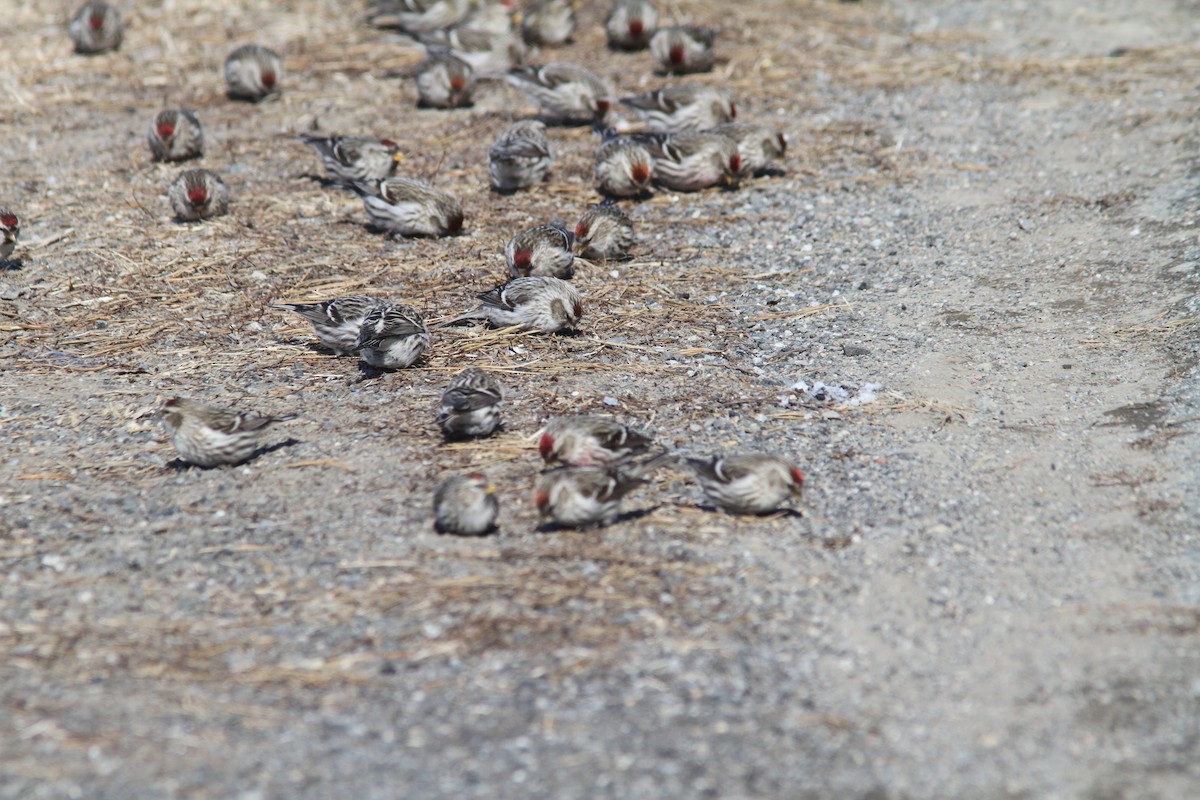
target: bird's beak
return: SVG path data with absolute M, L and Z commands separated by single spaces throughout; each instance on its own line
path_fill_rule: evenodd
M 485 494 L 490 495 L 495 494 L 498 490 L 494 484 L 488 484 L 485 488 Z
M 398 163 L 404 160 L 404 156 L 401 152 L 396 152 L 393 156 L 393 161 Z

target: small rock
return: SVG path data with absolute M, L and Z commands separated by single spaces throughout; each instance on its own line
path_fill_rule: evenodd
M 867 355 L 871 354 L 871 350 L 863 346 L 855 344 L 842 344 L 842 350 L 844 355 L 850 357 Z

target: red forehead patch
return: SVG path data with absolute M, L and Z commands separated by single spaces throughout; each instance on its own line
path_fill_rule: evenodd
M 166 139 L 172 137 L 175 132 L 174 124 L 167 122 L 163 122 L 158 125 L 156 130 L 158 135 L 161 139 Z
M 643 163 L 639 163 L 634 165 L 631 170 L 631 175 L 635 182 L 642 183 L 647 182 L 650 178 L 651 171 L 649 166 Z
M 97 11 L 92 13 L 89 19 L 89 25 L 94 30 L 98 30 L 102 28 L 104 23 L 104 16 L 102 12 Z
M 200 205 L 206 202 L 208 198 L 208 194 L 205 188 L 201 186 L 194 186 L 189 189 L 187 196 L 189 202 L 193 205 Z
M 8 228 L 18 227 L 19 221 L 16 215 L 12 214 L 5 214 L 0 217 L 0 224 Z
M 261 77 L 261 81 L 264 87 L 269 88 L 275 87 L 276 79 L 276 74 L 272 71 L 264 71 Z

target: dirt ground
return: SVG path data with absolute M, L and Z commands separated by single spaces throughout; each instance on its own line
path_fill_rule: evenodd
M 0 36 L 0 202 L 23 217 L 22 240 L 0 286 L 0 798 L 656 797 L 787 798 L 1200 798 L 1200 420 L 1197 126 L 1200 8 L 1191 0 L 971 2 L 780 0 L 662 4 L 668 17 L 719 26 L 722 64 L 699 80 L 730 86 L 746 119 L 770 122 L 791 138 L 785 173 L 724 190 L 626 203 L 639 228 L 635 261 L 580 271 L 584 333 L 575 337 L 499 334 L 471 327 L 440 331 L 424 365 L 378 378 L 315 347 L 310 328 L 271 304 L 361 291 L 413 303 L 433 319 L 459 312 L 502 277 L 502 244 L 520 227 L 576 217 L 595 196 L 589 171 L 596 138 L 586 129 L 554 129 L 555 171 L 543 190 L 502 197 L 487 192 L 486 150 L 495 134 L 532 108 L 504 84 L 485 85 L 468 111 L 416 110 L 410 71 L 421 55 L 332 1 L 121 3 L 129 28 L 120 53 L 89 58 L 70 53 L 64 2 L 18 2 Z M 687 454 L 763 449 L 794 456 L 809 474 L 802 515 L 741 519 L 709 511 L 684 474 L 668 474 L 630 499 L 627 518 L 592 533 L 539 531 L 529 496 L 539 463 L 530 436 L 548 416 L 573 411 L 613 413 Z M 464 201 L 467 233 L 454 239 L 392 242 L 368 230 L 359 199 L 315 182 L 320 161 L 294 136 L 309 131 L 387 135 L 403 144 L 402 174 L 429 178 Z M 274 450 L 237 469 L 181 469 L 152 414 L 175 394 L 300 418 L 280 429 Z M 144 136 L 154 112 L 170 105 L 197 109 L 210 144 L 202 161 L 230 184 L 232 214 L 204 225 L 173 222 L 164 191 L 181 166 L 151 164 Z M 442 386 L 467 363 L 495 369 L 509 389 L 504 433 L 481 443 L 443 444 L 432 419 Z M 435 535 L 428 502 L 441 477 L 480 468 L 502 486 L 501 532 L 476 541 Z M 254 107 L 225 99 L 219 68 L 229 49 L 246 40 L 272 45 L 284 55 L 283 97 Z M 587 63 L 626 93 L 660 85 L 646 54 L 607 54 L 597 9 L 585 3 L 575 44 L 535 58 Z

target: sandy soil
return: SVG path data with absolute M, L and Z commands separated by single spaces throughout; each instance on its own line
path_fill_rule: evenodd
M 746 118 L 771 121 L 792 139 L 786 173 L 727 192 L 659 196 L 630 208 L 639 228 L 636 261 L 579 275 L 589 305 L 580 337 L 500 336 L 470 327 L 443 332 L 422 367 L 379 378 L 313 347 L 311 331 L 272 303 L 363 291 L 415 303 L 434 318 L 460 311 L 501 276 L 501 246 L 516 228 L 578 214 L 591 200 L 591 132 L 555 129 L 556 170 L 543 191 L 499 198 L 486 192 L 486 147 L 526 104 L 511 88 L 486 86 L 470 111 L 417 111 L 408 72 L 421 56 L 327 1 L 179 3 L 121 5 L 130 27 L 120 53 L 85 59 L 69 52 L 62 3 L 21 2 L 0 34 L 0 200 L 24 218 L 23 241 L 0 286 L 0 798 L 595 797 L 1176 798 L 1200 796 L 1200 525 L 1197 184 L 1197 8 L 1188 2 L 896 2 L 679 3 L 680 17 L 721 27 L 722 65 L 703 79 L 732 87 Z M 528 497 L 539 464 L 529 436 L 548 416 L 575 410 L 617 413 L 687 454 L 763 448 L 795 456 L 810 473 L 803 515 L 744 520 L 707 511 L 683 475 L 669 475 L 631 499 L 628 518 L 594 533 L 540 532 Z M 404 144 L 406 174 L 432 178 L 467 207 L 467 234 L 441 241 L 391 242 L 368 230 L 359 200 L 313 181 L 320 162 L 294 135 L 314 131 L 388 134 Z M 284 445 L 237 469 L 181 470 L 152 413 L 176 393 L 300 418 L 278 434 Z M 151 164 L 143 135 L 155 111 L 172 104 L 198 109 L 211 143 L 201 165 L 221 172 L 233 193 L 233 214 L 206 225 L 174 223 L 164 193 L 178 166 Z M 484 443 L 444 445 L 432 421 L 441 387 L 465 363 L 497 370 L 510 390 L 505 434 Z M 478 541 L 436 536 L 427 504 L 438 479 L 478 467 L 504 486 L 501 533 Z M 225 100 L 218 67 L 235 42 L 274 45 L 286 62 L 282 99 L 254 107 Z M 597 9 L 585 9 L 576 44 L 540 58 L 589 63 L 626 93 L 660 84 L 644 54 L 605 54 Z

